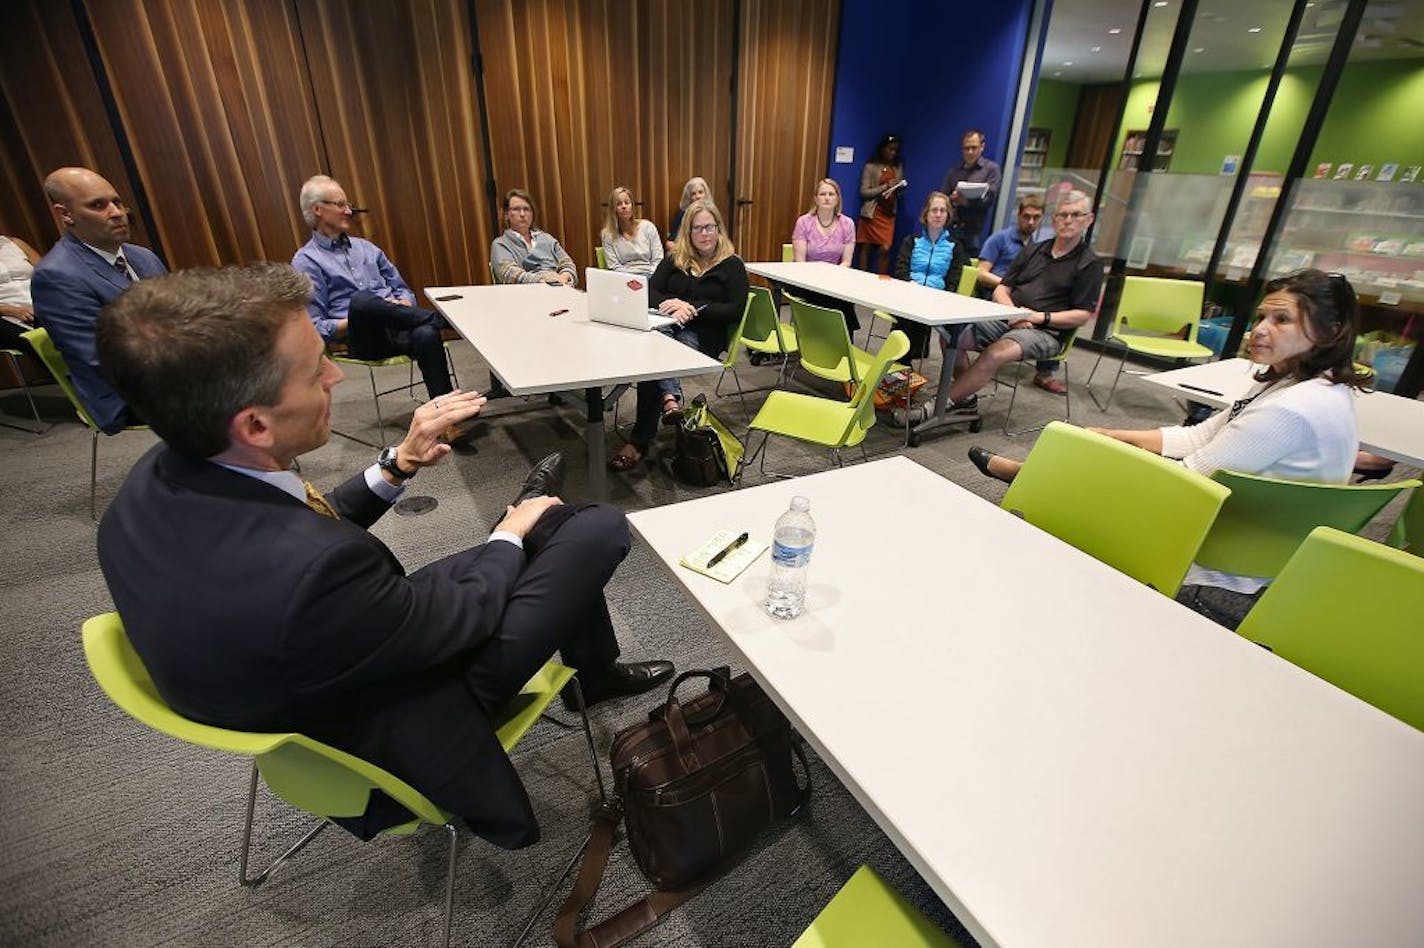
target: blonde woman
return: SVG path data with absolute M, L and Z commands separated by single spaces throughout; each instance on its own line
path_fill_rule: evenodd
M 685 220 L 670 254 L 663 259 L 649 281 L 649 303 L 676 320 L 676 324 L 662 331 L 714 358 L 726 348 L 729 332 L 741 320 L 749 290 L 747 271 L 726 233 L 722 217 L 715 205 L 705 200 L 692 202 L 686 209 Z M 681 419 L 681 387 L 676 378 L 639 382 L 637 393 L 637 415 L 630 440 L 608 462 L 614 470 L 627 471 L 637 466 L 644 458 L 661 419 L 667 425 Z
M 813 192 L 813 203 L 809 211 L 796 220 L 792 235 L 793 257 L 795 262 L 820 261 L 850 268 L 856 241 L 856 230 L 854 221 L 842 212 L 842 196 L 839 183 L 826 177 L 818 182 Z M 860 328 L 854 303 L 807 291 L 799 293 L 800 297 L 816 305 L 842 311 L 848 329 L 852 334 Z
M 605 225 L 601 233 L 606 268 L 610 270 L 633 273 L 646 277 L 650 277 L 664 256 L 663 243 L 655 227 L 650 221 L 636 217 L 634 200 L 629 188 L 619 186 L 614 188 L 608 199 Z
M 688 207 L 695 201 L 710 200 L 710 193 L 705 179 L 694 176 L 685 183 L 679 203 L 679 209 L 674 215 L 666 239 L 669 252 L 677 240 L 681 225 L 683 221 Z

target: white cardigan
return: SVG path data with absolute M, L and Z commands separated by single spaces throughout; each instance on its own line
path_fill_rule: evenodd
M 1256 396 L 1232 419 L 1229 410 L 1220 411 L 1205 422 L 1192 427 L 1162 427 L 1162 456 L 1181 460 L 1185 466 L 1205 476 L 1222 469 L 1291 480 L 1331 483 L 1347 483 L 1358 449 L 1354 389 L 1321 377 L 1304 382 L 1277 381 L 1274 385 L 1253 384 L 1246 397 Z M 1267 579 L 1223 573 L 1192 566 L 1184 583 L 1217 586 L 1250 595 L 1268 583 Z

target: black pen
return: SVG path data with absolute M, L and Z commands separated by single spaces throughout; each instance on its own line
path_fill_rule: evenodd
M 724 548 L 713 556 L 707 563 L 707 568 L 712 568 L 722 561 L 725 557 L 745 544 L 749 538 L 748 532 L 744 532 Z
M 1223 393 L 1218 391 L 1213 390 L 1185 383 L 1177 383 L 1177 387 L 1219 397 L 1224 397 Z

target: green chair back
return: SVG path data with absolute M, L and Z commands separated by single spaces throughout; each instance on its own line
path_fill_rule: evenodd
M 68 365 L 45 328 L 37 328 L 22 333 L 22 337 L 26 340 L 49 372 L 54 378 L 75 411 L 80 421 L 89 428 L 97 430 L 97 426 L 89 415 L 74 387 Z
M 842 439 L 841 444 L 855 444 L 864 439 L 864 435 L 876 422 L 874 394 L 891 367 L 909 351 L 909 339 L 902 330 L 893 330 L 871 361 L 869 369 L 862 377 L 851 397 L 852 418 Z
M 864 948 L 868 946 L 892 946 L 896 948 L 956 948 L 958 943 L 934 925 L 923 913 L 906 901 L 867 866 L 861 866 L 793 944 L 792 948 Z
M 1314 528 L 1324 525 L 1355 534 L 1401 492 L 1420 485 L 1419 480 L 1349 485 L 1300 482 L 1219 470 L 1211 478 L 1232 491 L 1197 555 L 1197 563 L 1207 568 L 1240 575 L 1265 578 L 1275 577 Z
M 1309 534 L 1238 628 L 1239 635 L 1266 645 L 1283 658 L 1420 730 L 1424 730 L 1424 627 L 1424 559 L 1327 527 L 1318 527 Z
M 445 824 L 451 817 L 404 781 L 375 765 L 298 733 L 257 733 L 200 724 L 181 715 L 166 704 L 127 637 L 118 614 L 110 612 L 85 621 L 81 634 L 91 674 L 117 706 L 145 725 L 176 739 L 212 749 L 252 757 L 271 791 L 291 805 L 322 817 L 358 816 L 365 811 L 370 792 L 378 788 L 419 818 L 387 832 L 410 833 L 422 822 Z M 508 706 L 496 731 L 502 745 L 508 752 L 575 673 L 570 668 L 549 661 Z
M 784 243 L 782 246 L 782 262 L 794 262 L 794 248 L 792 243 Z
M 604 249 L 600 244 L 593 248 L 597 266 L 598 269 L 607 269 L 606 256 Z
M 1424 556 L 1424 490 L 1415 489 L 1399 518 L 1392 529 L 1390 539 L 1392 545 L 1418 556 Z
M 978 275 L 978 259 L 971 259 L 962 268 L 959 281 L 956 290 L 959 295 L 974 296 L 977 287 Z
M 812 374 L 831 381 L 854 382 L 861 377 L 846 326 L 844 315 L 838 311 L 811 304 L 787 293 L 792 308 L 792 321 L 800 351 L 800 366 Z
M 1131 333 L 1145 333 L 1167 335 L 1179 332 L 1183 326 L 1188 326 L 1188 342 L 1196 344 L 1204 297 L 1204 284 L 1197 281 L 1150 277 L 1129 276 L 1124 279 L 1123 291 L 1113 320 L 1112 335 L 1118 335 L 1125 321 Z
M 744 322 L 740 333 L 741 339 L 748 349 L 764 353 L 785 354 L 797 352 L 799 347 L 794 328 L 781 322 L 777 316 L 774 301 L 770 290 L 764 287 L 752 286 L 749 292 L 747 309 L 744 314 Z
M 1001 507 L 1021 514 L 1027 521 L 1109 565 L 1169 596 L 1175 596 L 1206 534 L 1230 492 L 1228 488 L 1192 472 L 1177 463 L 1119 441 L 1063 422 L 1053 422 L 1045 428 L 1003 499 Z

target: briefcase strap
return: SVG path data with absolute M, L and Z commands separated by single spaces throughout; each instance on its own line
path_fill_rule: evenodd
M 583 932 L 576 931 L 578 915 L 596 894 L 605 872 L 615 833 L 623 815 L 621 802 L 616 799 L 595 809 L 590 841 L 572 891 L 560 909 L 553 926 L 554 939 L 559 948 L 615 948 L 656 925 L 662 917 L 695 896 L 705 887 L 705 883 L 676 891 L 654 892 Z

